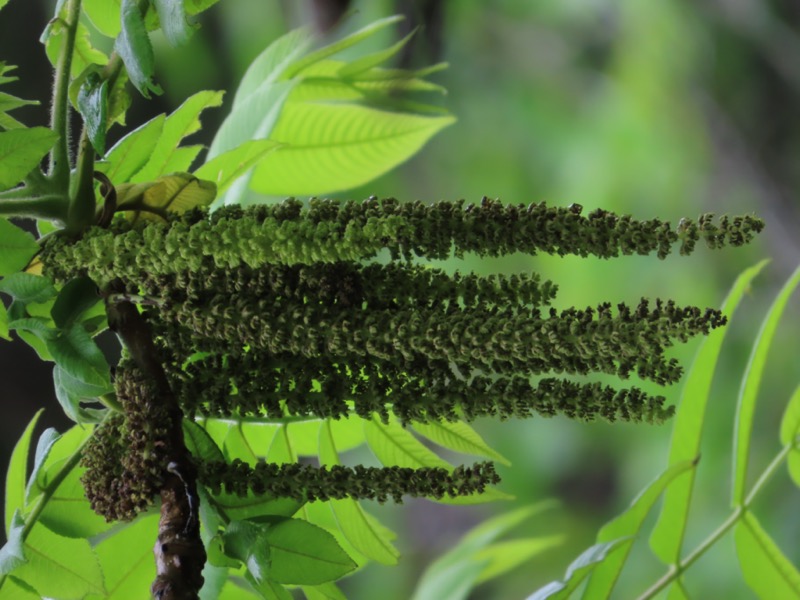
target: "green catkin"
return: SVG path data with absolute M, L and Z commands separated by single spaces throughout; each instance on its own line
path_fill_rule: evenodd
M 720 311 L 643 300 L 636 306 L 602 304 L 595 309 L 541 310 L 553 301 L 557 286 L 534 275 L 452 275 L 412 263 L 413 258 L 443 259 L 468 253 L 498 257 L 515 252 L 603 257 L 655 253 L 662 259 L 679 243 L 681 254 L 689 254 L 701 239 L 709 248 L 744 245 L 763 229 L 763 221 L 751 216 L 681 220 L 676 229 L 659 219 L 640 221 L 598 210 L 583 216 L 581 206 L 509 205 L 486 199 L 478 205 L 442 202 L 429 205 L 372 199 L 358 203 L 313 199 L 306 205 L 294 199 L 267 206 L 223 208 L 211 214 L 197 208 L 158 224 L 115 220 L 108 229 L 93 228 L 77 241 L 53 235 L 41 252 L 44 273 L 58 283 L 87 274 L 103 289 L 112 281 L 118 293 L 145 297 L 144 314 L 166 359 L 163 369 L 186 416 L 284 418 L 288 416 L 397 418 L 403 423 L 558 415 L 585 420 L 662 422 L 674 413 L 661 396 L 651 396 L 636 388 L 617 390 L 607 386 L 548 377 L 532 384 L 530 375 L 610 373 L 626 379 L 631 373 L 664 385 L 675 382 L 683 373 L 679 364 L 663 354 L 676 341 L 684 342 L 726 323 Z M 131 363 L 120 364 L 114 382 L 125 415 L 113 415 L 98 427 L 85 449 L 83 482 L 94 509 L 108 519 L 128 520 L 149 506 L 161 485 L 170 444 L 165 425 L 171 418 L 157 402 L 154 388 Z M 260 464 L 199 462 L 200 479 L 215 492 L 266 494 L 308 501 L 350 497 L 400 502 L 404 495 L 438 498 L 480 493 L 499 480 L 490 462 L 452 470 Z M 362 264 L 387 250 L 395 263 Z
M 670 417 L 674 409 L 664 407 L 664 396 L 650 396 L 638 389 L 620 390 L 594 383 L 581 383 L 552 378 L 542 379 L 535 385 L 523 377 L 474 377 L 469 381 L 456 378 L 446 365 L 419 364 L 407 370 L 375 362 L 356 367 L 351 363 L 306 359 L 294 356 L 275 357 L 256 352 L 249 352 L 238 355 L 208 356 L 181 369 L 179 360 L 166 369 L 173 390 L 187 416 L 258 416 L 277 419 L 287 416 L 309 416 L 339 419 L 354 414 L 367 420 L 377 415 L 387 422 L 390 411 L 404 423 L 463 419 L 469 421 L 486 416 L 503 419 L 561 415 L 586 421 L 598 419 L 659 423 Z
M 280 464 L 259 462 L 254 467 L 236 458 L 232 463 L 218 462 L 203 462 L 199 469 L 199 478 L 215 495 L 224 492 L 245 497 L 249 492 L 281 498 L 290 498 L 303 502 L 322 501 L 345 498 L 374 500 L 383 503 L 390 499 L 401 504 L 403 496 L 435 498 L 467 496 L 484 492 L 487 487 L 499 483 L 499 478 L 492 463 L 476 463 L 470 466 L 460 466 L 451 471 L 437 467 L 410 468 L 398 467 L 365 467 L 360 465 L 353 468 L 339 465 L 319 468 L 296 463 Z
M 557 286 L 549 281 L 542 281 L 537 274 L 503 275 L 447 274 L 441 270 L 418 265 L 400 264 L 315 263 L 311 265 L 265 265 L 257 269 L 244 266 L 223 270 L 207 265 L 197 271 L 158 276 L 145 275 L 136 282 L 129 285 L 129 292 L 172 304 L 190 303 L 199 304 L 210 302 L 215 295 L 222 294 L 241 300 L 291 301 L 301 304 L 343 307 L 357 307 L 362 309 L 412 307 L 438 307 L 487 308 L 496 306 L 514 312 L 527 308 L 549 304 L 555 298 Z
M 194 271 L 209 263 L 221 268 L 233 268 L 243 264 L 254 268 L 266 264 L 309 264 L 373 259 L 381 250 L 388 249 L 394 258 L 444 259 L 470 251 L 482 256 L 503 256 L 514 252 L 587 255 L 609 258 L 623 255 L 657 253 L 660 259 L 666 257 L 674 244 L 681 242 L 681 254 L 689 253 L 700 238 L 713 248 L 746 243 L 763 228 L 763 221 L 748 215 L 731 219 L 724 217 L 715 225 L 711 215 L 702 215 L 696 223 L 684 219 L 677 230 L 657 219 L 642 221 L 600 210 L 583 217 L 581 206 L 549 207 L 544 204 L 508 205 L 486 198 L 478 205 L 466 205 L 462 202 L 440 202 L 429 205 L 372 199 L 359 203 L 312 199 L 307 208 L 294 199 L 276 205 L 247 208 L 220 209 L 207 218 L 200 210 L 189 211 L 164 223 L 116 224 L 110 229 L 93 228 L 77 243 L 55 238 L 46 244 L 42 256 L 46 274 L 58 281 L 85 273 L 101 286 L 116 278 L 135 283 L 145 273 L 155 275 Z
M 268 300 L 249 301 L 219 293 L 204 305 L 169 305 L 148 311 L 152 318 L 168 321 L 180 328 L 201 348 L 205 339 L 262 350 L 271 354 L 289 353 L 308 358 L 327 357 L 349 357 L 358 362 L 365 358 L 382 360 L 400 365 L 428 360 L 452 362 L 460 369 L 507 373 L 522 372 L 535 374 L 549 371 L 584 374 L 596 371 L 627 377 L 632 372 L 658 383 L 672 383 L 680 377 L 682 371 L 675 361 L 664 359 L 663 352 L 676 340 L 684 341 L 724 324 L 726 319 L 719 311 L 677 306 L 672 302 L 657 301 L 654 310 L 644 298 L 634 310 L 620 303 L 614 316 L 608 304 L 582 310 L 572 308 L 559 312 L 552 308 L 547 319 L 534 309 L 525 314 L 506 314 L 499 309 L 411 308 L 364 310 L 349 308 L 336 309 Z

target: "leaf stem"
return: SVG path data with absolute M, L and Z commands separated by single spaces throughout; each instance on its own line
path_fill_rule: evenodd
M 71 76 L 71 69 L 81 5 L 81 0 L 68 0 L 66 9 L 65 32 L 65 37 L 56 68 L 51 111 L 51 129 L 60 136 L 51 153 L 50 178 L 62 189 L 66 191 L 69 184 L 69 176 L 71 168 L 69 157 L 69 101 L 68 92 Z
M 55 193 L 37 196 L 21 194 L 14 194 L 0 195 L 0 215 L 7 217 L 23 217 L 41 219 L 52 221 L 66 221 L 66 199 L 61 193 Z M 20 188 L 21 192 L 25 192 L 25 188 Z
M 671 566 L 667 572 L 640 596 L 637 600 L 647 600 L 654 597 L 680 576 L 698 559 L 736 524 L 749 509 L 754 500 L 785 459 L 793 448 L 793 444 L 786 444 L 774 458 L 762 473 L 756 482 L 742 505 L 734 507 L 734 510 L 724 522 L 689 554 L 686 558 Z

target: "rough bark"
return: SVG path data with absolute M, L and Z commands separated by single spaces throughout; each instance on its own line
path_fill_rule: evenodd
M 206 560 L 205 548 L 200 537 L 196 469 L 185 446 L 182 427 L 183 415 L 171 390 L 154 343 L 149 326 L 136 307 L 128 301 L 107 305 L 109 325 L 120 337 L 136 363 L 148 379 L 154 383 L 158 397 L 156 401 L 167 407 L 169 416 L 169 440 L 163 467 L 163 482 L 160 489 L 161 509 L 158 538 L 154 548 L 158 576 L 150 589 L 155 599 L 162 600 L 188 600 L 197 598 L 203 583 L 202 570 Z

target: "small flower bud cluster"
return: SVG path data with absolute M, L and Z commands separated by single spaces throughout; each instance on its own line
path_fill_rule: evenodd
M 130 520 L 151 505 L 161 486 L 169 445 L 168 425 L 169 417 L 165 409 L 152 401 L 155 396 L 153 384 L 143 377 L 139 370 L 129 365 L 123 365 L 117 369 L 115 384 L 117 397 L 124 409 L 124 414 L 117 414 L 110 417 L 98 427 L 83 452 L 82 463 L 87 469 L 82 478 L 82 482 L 93 509 L 108 520 Z
M 224 462 L 205 462 L 199 468 L 199 478 L 215 495 L 223 491 L 243 497 L 250 493 L 281 498 L 290 498 L 303 502 L 321 501 L 346 498 L 375 500 L 382 503 L 390 499 L 401 504 L 403 495 L 438 499 L 483 493 L 488 486 L 499 483 L 499 478 L 492 463 L 486 462 L 457 467 L 452 471 L 437 467 L 410 468 L 404 467 L 366 467 L 359 465 L 353 468 L 339 465 L 319 468 L 298 463 L 280 464 L 259 462 L 253 467 L 243 461 L 236 459 L 229 464 Z

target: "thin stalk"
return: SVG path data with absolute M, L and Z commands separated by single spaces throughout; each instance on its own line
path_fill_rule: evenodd
M 86 126 L 84 127 L 80 138 L 77 169 L 77 182 L 70 198 L 67 226 L 67 230 L 71 233 L 79 233 L 92 225 L 95 219 L 96 205 L 93 176 L 94 170 L 94 149 L 89 139 Z
M 762 473 L 747 496 L 743 504 L 735 507 L 731 515 L 712 533 L 691 552 L 685 559 L 670 567 L 666 574 L 657 581 L 640 596 L 637 600 L 647 600 L 654 597 L 680 576 L 698 559 L 736 524 L 750 507 L 757 496 L 778 469 L 793 448 L 793 444 L 788 444 L 778 453 Z
M 51 129 L 60 136 L 51 153 L 50 174 L 51 179 L 63 190 L 67 189 L 71 167 L 69 157 L 69 100 L 68 93 L 71 75 L 71 68 L 81 5 L 81 0 L 68 0 L 66 9 L 65 32 L 65 39 L 57 62 L 51 111 Z

